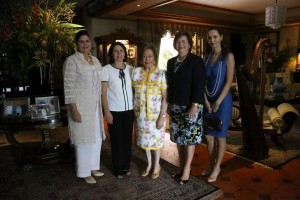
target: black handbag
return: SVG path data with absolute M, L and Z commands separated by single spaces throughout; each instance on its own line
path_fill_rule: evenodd
M 209 129 L 218 131 L 221 130 L 222 126 L 222 121 L 220 117 L 219 117 L 217 113 L 208 113 L 203 116 L 203 127 Z

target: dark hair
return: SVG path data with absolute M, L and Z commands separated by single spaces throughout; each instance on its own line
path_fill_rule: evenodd
M 226 58 L 225 57 L 228 52 L 223 43 L 223 41 L 221 41 L 221 58 L 222 60 Z M 210 30 L 214 30 L 218 32 L 221 37 L 222 35 L 224 40 L 224 35 L 222 29 L 218 27 L 210 27 L 207 32 L 212 31 Z M 212 50 L 211 48 L 210 50 Z
M 156 64 L 157 66 L 158 64 L 158 52 L 156 46 L 152 43 L 148 43 L 150 44 L 146 44 L 143 49 L 143 52 L 142 53 L 144 53 L 144 51 L 148 49 L 152 50 Z M 143 57 L 143 54 L 142 55 Z
M 83 30 L 81 30 L 77 32 L 75 36 L 75 42 L 77 43 L 79 40 L 81 36 L 85 35 L 89 37 L 90 39 L 90 36 L 88 32 L 89 31 Z
M 110 64 L 114 63 L 113 52 L 115 46 L 117 45 L 121 46 L 124 51 L 125 55 L 124 59 L 123 60 L 124 62 L 127 61 L 127 52 L 126 48 L 124 44 L 120 42 L 116 42 L 112 43 L 109 49 L 108 55 L 109 57 L 109 62 Z
M 176 44 L 178 40 L 181 36 L 186 36 L 189 44 L 190 46 L 190 51 L 191 51 L 193 44 L 192 36 L 191 36 L 190 32 L 186 31 L 179 31 L 175 36 L 175 37 L 173 41 L 173 46 L 175 50 L 176 48 Z

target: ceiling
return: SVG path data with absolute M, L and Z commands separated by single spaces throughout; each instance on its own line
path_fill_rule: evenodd
M 210 7 L 214 8 L 223 9 L 236 12 L 241 12 L 249 14 L 261 14 L 265 12 L 265 8 L 276 3 L 276 0 L 124 0 L 119 2 L 125 2 L 125 7 L 130 7 L 130 10 L 135 11 L 150 8 L 153 6 L 162 6 L 166 5 L 170 3 L 180 2 L 191 3 L 195 6 L 199 6 Z M 300 0 L 277 0 L 277 4 L 284 6 L 289 9 L 291 8 L 300 7 Z M 85 5 L 90 2 L 94 0 L 78 0 L 77 5 L 81 7 Z M 137 7 L 138 4 L 141 7 Z M 73 1 L 72 0 L 67 1 Z M 96 0 L 94 1 L 100 1 Z M 106 0 L 101 0 L 104 1 Z
M 221 9 L 224 9 L 236 12 L 241 12 L 249 14 L 261 14 L 265 12 L 265 8 L 269 6 L 274 5 L 276 1 L 274 0 L 182 0 L 182 2 L 187 2 L 200 5 L 201 6 L 206 6 L 213 7 Z M 300 0 L 278 0 L 277 3 L 279 5 L 287 7 L 285 8 L 290 8 L 299 7 L 300 5 Z
M 236 25 L 243 24 L 249 24 L 253 23 L 253 18 L 260 16 L 262 21 L 264 17 L 265 8 L 275 4 L 276 0 L 77 0 L 77 7 L 87 7 L 88 13 L 91 16 L 95 18 L 126 19 L 154 19 L 158 20 L 163 19 L 180 19 L 184 17 L 188 17 L 187 21 L 195 21 L 199 22 L 199 19 L 214 20 L 218 20 L 220 21 L 225 20 L 230 21 Z M 295 19 L 295 18 L 300 22 L 300 12 L 298 12 L 300 8 L 300 0 L 277 0 L 278 5 L 285 6 L 288 10 L 288 17 Z M 74 2 L 74 0 L 65 0 L 67 1 Z

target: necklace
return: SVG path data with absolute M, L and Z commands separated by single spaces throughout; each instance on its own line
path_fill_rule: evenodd
M 213 91 L 208 91 L 207 86 L 205 87 L 206 93 L 209 97 L 211 97 L 215 96 L 216 92 L 217 93 L 220 83 L 221 73 L 222 63 L 222 59 L 218 64 L 218 68 L 216 81 L 212 90 Z M 211 55 L 211 53 L 210 53 L 205 63 L 205 65 L 206 67 L 208 62 L 209 62 Z
M 180 62 L 176 61 L 175 64 L 174 73 L 176 73 L 179 68 L 182 64 L 184 62 Z
M 85 60 L 90 63 L 92 60 L 90 56 L 89 55 L 86 57 L 84 57 Z
M 181 66 L 185 60 L 185 58 L 186 58 L 188 54 L 184 56 L 182 60 L 183 61 L 179 61 L 179 55 L 177 58 L 175 64 L 174 73 L 178 72 L 177 71 Z

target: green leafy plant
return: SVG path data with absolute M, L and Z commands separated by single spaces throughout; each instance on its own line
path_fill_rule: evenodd
M 275 55 L 273 59 L 272 57 L 272 62 L 271 64 L 277 72 L 281 70 L 284 64 L 285 63 L 291 60 L 292 56 L 288 47 L 283 47 L 285 48 L 280 49 L 276 55 Z
M 75 11 L 74 11 L 76 3 L 66 3 L 65 0 L 60 0 L 57 5 L 50 7 L 47 0 L 36 0 L 28 3 L 12 4 L 7 3 L 4 7 L 2 2 L 2 19 L 0 27 L 0 31 L 1 53 L 5 52 L 12 73 L 15 73 L 16 77 L 23 76 L 31 67 L 42 67 L 49 66 L 58 78 L 62 78 L 62 65 L 65 58 L 69 55 L 73 53 L 75 48 L 74 43 L 74 36 L 79 30 L 83 29 L 83 26 L 72 23 L 72 21 L 75 16 Z

